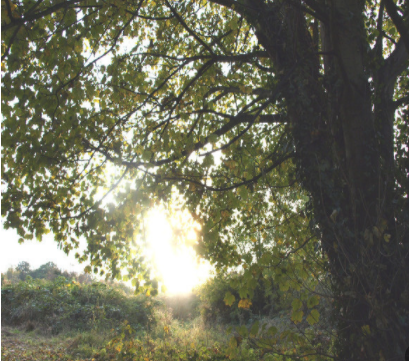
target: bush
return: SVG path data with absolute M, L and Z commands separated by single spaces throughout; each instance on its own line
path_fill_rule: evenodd
M 195 291 L 199 296 L 201 301 L 200 310 L 205 322 L 210 323 L 220 322 L 225 324 L 230 323 L 238 323 L 247 322 L 258 317 L 265 316 L 269 316 L 289 307 L 286 303 L 282 301 L 283 298 L 281 292 L 275 288 L 271 279 L 260 280 L 254 287 L 251 299 L 252 304 L 249 309 L 239 308 L 240 295 L 238 289 L 242 280 L 242 275 L 235 273 L 229 274 L 220 274 L 206 283 Z M 230 292 L 235 298 L 234 303 L 230 306 L 226 305 L 224 299 L 227 292 Z
M 140 329 L 145 327 L 152 317 L 152 311 L 156 302 L 149 297 L 143 295 L 135 296 L 126 296 L 122 291 L 110 287 L 102 283 L 95 282 L 90 285 L 82 285 L 75 282 L 70 284 L 64 277 L 60 276 L 53 281 L 35 280 L 28 276 L 24 282 L 4 286 L 1 291 L 2 296 L 1 307 L 2 324 L 13 326 L 23 325 L 29 322 L 35 324 L 37 328 L 56 334 L 64 330 L 89 330 L 97 328 L 116 328 L 126 319 L 134 329 Z

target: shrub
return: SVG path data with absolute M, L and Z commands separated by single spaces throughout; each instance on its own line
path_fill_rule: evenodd
M 151 318 L 153 306 L 157 303 L 151 298 L 143 295 L 135 296 L 126 296 L 122 291 L 110 287 L 102 283 L 95 282 L 90 285 L 83 285 L 76 283 L 69 283 L 62 275 L 52 281 L 34 280 L 28 275 L 26 281 L 15 284 L 7 285 L 2 288 L 1 310 L 2 324 L 15 326 L 27 324 L 29 321 L 37 325 L 37 327 L 55 334 L 63 330 L 89 330 L 95 328 L 112 328 L 117 327 L 126 319 L 134 329 L 144 328 Z
M 240 323 L 248 321 L 261 316 L 269 316 L 289 307 L 282 294 L 274 285 L 271 279 L 260 280 L 253 288 L 253 294 L 251 298 L 251 306 L 247 309 L 238 307 L 240 299 L 239 288 L 242 281 L 242 276 L 238 273 L 232 273 L 230 274 L 220 274 L 213 278 L 196 290 L 196 292 L 201 299 L 200 311 L 206 323 L 221 322 L 225 324 L 230 323 Z M 226 305 L 224 299 L 227 292 L 230 292 L 235 298 L 235 302 L 230 306 Z

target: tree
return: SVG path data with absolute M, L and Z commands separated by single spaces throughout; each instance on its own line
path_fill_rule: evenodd
M 30 275 L 35 279 L 45 279 L 52 280 L 56 278 L 61 275 L 63 275 L 61 271 L 54 262 L 47 262 L 35 270 L 32 271 Z
M 15 270 L 19 273 L 19 278 L 24 281 L 27 275 L 29 275 L 31 271 L 29 263 L 25 261 L 21 261 L 17 266 Z
M 14 267 L 9 267 L 4 275 L 4 281 L 8 282 L 12 284 L 18 283 L 20 280 L 20 273 L 13 268 Z
M 253 278 L 262 276 L 265 265 L 278 271 L 281 288 L 298 287 L 282 275 L 285 267 L 301 281 L 309 266 L 316 270 L 317 280 L 328 271 L 334 302 L 334 320 L 338 333 L 335 357 L 347 360 L 378 359 L 398 359 L 407 345 L 409 292 L 408 231 L 409 222 L 408 93 L 409 6 L 406 1 L 378 0 L 220 0 L 175 2 L 170 0 L 108 1 L 2 1 L 2 179 L 4 183 L 2 210 L 6 227 L 16 228 L 22 239 L 40 238 L 50 230 L 67 252 L 76 246 L 79 235 L 88 240 L 88 251 L 78 259 L 90 259 L 95 272 L 108 261 L 111 275 L 119 276 L 121 267 L 129 269 L 129 277 L 148 275 L 142 257 L 136 259 L 130 251 L 145 210 L 157 201 L 166 201 L 175 188 L 184 198 L 185 205 L 203 227 L 198 250 L 219 267 L 247 262 Z M 269 247 L 259 247 L 257 261 L 246 260 L 232 241 L 232 231 L 240 229 L 249 246 L 261 246 L 264 234 L 273 237 Z M 108 195 L 115 194 L 115 200 L 107 203 Z

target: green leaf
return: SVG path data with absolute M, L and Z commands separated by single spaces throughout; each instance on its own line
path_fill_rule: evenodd
M 292 316 L 291 318 L 294 323 L 298 323 L 301 322 L 304 314 L 305 313 L 301 310 L 296 310 L 298 311 L 294 311 L 292 312 Z
M 270 327 L 269 327 L 267 331 L 269 335 L 273 336 L 277 334 L 278 330 L 277 327 L 273 326 L 272 326 Z
M 312 308 L 317 305 L 319 304 L 319 296 L 315 295 L 311 297 L 307 300 L 307 306 L 308 308 Z
M 149 161 L 151 159 L 152 153 L 152 152 L 148 150 L 144 150 L 142 156 L 142 157 L 145 161 Z
M 229 291 L 227 292 L 226 292 L 225 296 L 224 301 L 227 306 L 232 306 L 235 301 L 235 296 Z
M 296 311 L 302 307 L 302 301 L 299 299 L 294 299 L 292 302 L 292 307 L 293 311 Z
M 248 331 L 245 325 L 241 325 L 241 326 L 237 328 L 237 331 L 240 336 L 244 338 L 248 336 Z
M 288 281 L 284 281 L 279 283 L 279 287 L 280 291 L 281 291 L 285 292 L 289 290 L 290 286 Z
M 259 331 L 259 321 L 256 321 L 252 326 L 250 332 L 250 336 L 253 337 L 257 336 L 257 335 Z
M 243 200 L 247 200 L 248 196 L 248 191 L 246 187 L 244 186 L 243 186 L 238 189 L 238 193 Z
M 316 309 L 313 309 L 307 317 L 307 322 L 311 325 L 313 325 L 319 321 L 320 314 L 319 313 Z

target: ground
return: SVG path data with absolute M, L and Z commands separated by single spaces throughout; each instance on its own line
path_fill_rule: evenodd
M 17 361 L 67 360 L 74 360 L 74 356 L 71 353 L 75 347 L 75 338 L 69 337 L 53 337 L 45 335 L 37 335 L 35 329 L 31 331 L 22 330 L 5 326 L 2 326 L 1 331 L 1 361 Z M 91 358 L 81 358 L 82 361 L 91 360 Z

